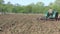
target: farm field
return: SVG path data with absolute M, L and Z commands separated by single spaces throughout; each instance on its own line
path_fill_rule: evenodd
M 44 15 L 38 14 L 11 14 L 1 15 L 0 13 L 0 34 L 60 34 L 60 21 L 47 21 L 36 19 L 39 18 Z

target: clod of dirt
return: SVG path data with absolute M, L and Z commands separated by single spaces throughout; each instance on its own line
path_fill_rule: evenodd
M 0 27 L 0 31 L 3 31 L 2 28 L 3 27 Z
M 60 33 L 60 28 L 59 31 Z

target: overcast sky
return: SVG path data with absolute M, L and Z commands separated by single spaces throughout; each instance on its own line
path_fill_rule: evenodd
M 52 2 L 52 3 L 56 0 L 3 0 L 6 2 L 4 3 L 11 2 L 12 4 L 16 4 L 17 3 L 21 5 L 27 5 L 31 3 L 43 2 L 45 5 L 46 6 L 50 5 L 48 4 Z

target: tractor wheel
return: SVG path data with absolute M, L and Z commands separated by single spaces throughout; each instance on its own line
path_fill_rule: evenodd
M 58 20 L 58 12 L 56 12 L 55 19 Z

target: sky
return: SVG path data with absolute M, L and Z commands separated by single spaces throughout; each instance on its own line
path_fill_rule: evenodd
M 38 2 L 43 2 L 45 6 L 48 6 L 52 1 L 52 3 L 56 1 L 54 0 L 3 0 L 6 2 L 4 3 L 11 2 L 13 4 L 17 4 L 17 3 L 21 5 L 27 5 L 32 3 L 36 4 Z

